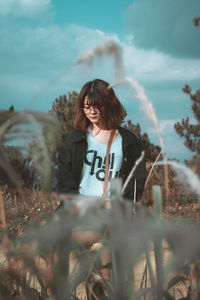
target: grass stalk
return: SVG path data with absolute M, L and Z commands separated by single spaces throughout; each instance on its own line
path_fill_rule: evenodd
M 162 290 L 164 277 L 163 272 L 164 272 L 163 265 L 162 245 L 162 239 L 161 239 L 158 237 L 155 242 L 154 245 L 154 250 L 156 267 L 157 283 L 157 289 L 156 287 L 157 295 L 157 299 L 160 300 L 162 299 Z M 160 186 L 153 186 L 153 187 L 154 210 L 158 218 L 162 218 L 162 200 Z
M 154 210 L 157 215 L 158 218 L 161 218 L 162 216 L 162 202 L 161 191 L 160 186 L 156 185 L 154 185 L 153 188 L 153 194 L 154 206 Z
M 6 229 L 7 228 L 6 217 L 5 210 L 4 199 L 2 190 L 0 188 L 0 214 L 2 226 L 3 229 Z
M 154 277 L 153 270 L 150 257 L 149 252 L 149 250 L 147 250 L 145 251 L 147 263 L 149 272 L 149 277 L 151 285 L 151 287 L 153 290 L 154 292 L 155 290 L 156 285 L 155 283 L 155 279 Z

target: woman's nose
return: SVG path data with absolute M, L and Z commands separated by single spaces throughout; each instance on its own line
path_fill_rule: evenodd
M 90 107 L 90 112 L 92 113 L 96 113 L 96 109 L 93 108 L 95 107 Z

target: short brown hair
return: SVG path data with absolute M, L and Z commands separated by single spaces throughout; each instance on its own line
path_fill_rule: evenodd
M 109 130 L 110 129 L 116 129 L 118 125 L 122 123 L 126 115 L 126 111 L 115 94 L 113 89 L 107 82 L 100 79 L 95 79 L 95 80 L 87 82 L 82 88 L 80 92 L 78 97 L 78 101 L 76 107 L 76 116 L 74 122 L 74 127 L 79 130 L 86 131 L 89 124 L 89 120 L 86 117 L 83 110 L 84 106 L 84 102 L 86 95 L 88 98 L 91 106 L 95 106 L 99 109 L 105 129 Z

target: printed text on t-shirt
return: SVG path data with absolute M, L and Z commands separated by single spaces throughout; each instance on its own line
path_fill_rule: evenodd
M 97 180 L 102 181 L 104 181 L 105 173 L 105 164 L 106 156 L 104 157 L 98 156 L 98 152 L 95 150 L 88 150 L 86 155 L 85 162 L 87 165 L 91 166 L 90 171 L 90 173 L 89 173 L 91 176 L 96 175 Z M 115 153 L 110 153 L 109 158 L 109 179 L 112 178 L 117 178 L 121 176 L 120 171 L 121 170 L 117 170 L 114 175 L 113 173 L 113 169 L 115 160 Z

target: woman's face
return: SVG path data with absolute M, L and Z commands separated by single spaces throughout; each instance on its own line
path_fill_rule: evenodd
M 87 96 L 86 95 L 84 102 L 84 113 L 87 118 L 92 124 L 96 124 L 98 127 L 101 123 L 101 115 L 100 111 L 96 106 L 90 105 L 90 102 Z

